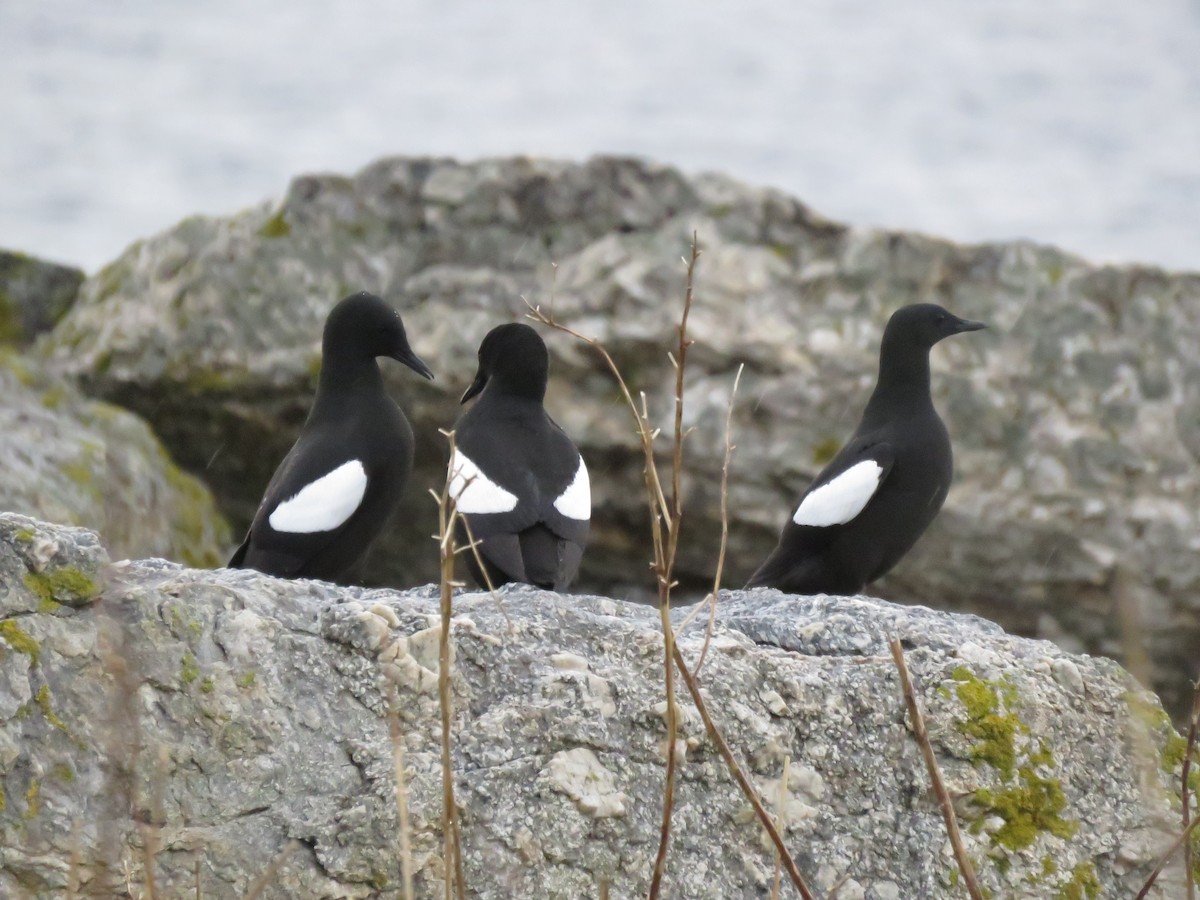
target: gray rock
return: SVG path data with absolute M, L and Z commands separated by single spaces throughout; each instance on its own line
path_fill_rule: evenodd
M 103 897 L 142 883 L 151 857 L 160 896 L 191 896 L 198 867 L 205 897 L 236 897 L 278 860 L 264 897 L 399 897 L 399 832 L 384 684 L 394 682 L 405 760 L 418 897 L 442 896 L 440 722 L 436 685 L 438 625 L 435 587 L 396 592 L 277 580 L 248 571 L 195 571 L 158 561 L 109 564 L 95 534 L 0 514 L 0 895 L 60 896 L 73 876 L 84 890 Z M 891 634 L 903 639 L 934 745 L 982 883 L 997 897 L 1028 898 L 1133 894 L 1177 824 L 1178 738 L 1157 701 L 1110 660 L 1068 655 L 1051 643 L 1016 638 L 981 620 L 861 598 L 791 598 L 762 590 L 723 598 L 701 680 L 709 708 L 771 807 L 777 807 L 784 760 L 790 760 L 782 814 L 787 845 L 821 896 L 843 877 L 853 897 L 961 897 L 942 824 L 885 644 Z M 516 586 L 499 595 L 457 594 L 453 629 L 454 769 L 471 897 L 596 897 L 600 879 L 610 879 L 614 898 L 645 896 L 657 844 L 665 739 L 661 633 L 654 610 L 600 597 L 559 595 Z M 689 701 L 681 701 L 683 747 L 667 893 L 682 898 L 768 897 L 773 856 Z M 705 638 L 702 618 L 679 638 L 684 655 L 695 660 Z M 31 579 L 59 586 L 50 609 L 29 586 Z M 1178 897 L 1179 872 L 1170 870 L 1154 897 Z
M 473 374 L 476 344 L 490 326 L 525 314 L 522 296 L 554 310 L 569 325 L 604 341 L 668 432 L 671 420 L 670 349 L 683 294 L 683 256 L 694 229 L 702 242 L 689 377 L 687 515 L 678 572 L 683 593 L 703 591 L 715 565 L 725 405 L 737 364 L 747 364 L 736 412 L 728 581 L 738 585 L 765 556 L 800 490 L 850 433 L 873 382 L 879 336 L 890 311 L 905 303 L 930 299 L 994 326 L 992 332 L 952 341 L 933 352 L 935 396 L 955 442 L 958 474 L 943 514 L 909 558 L 875 588 L 886 597 L 984 614 L 1018 633 L 1055 638 L 1067 647 L 1125 658 L 1128 646 L 1145 645 L 1128 659 L 1179 710 L 1200 665 L 1200 391 L 1194 349 L 1200 341 L 1200 277 L 1148 268 L 1099 266 L 1030 242 L 965 246 L 910 233 L 850 228 L 824 220 L 790 197 L 709 174 L 688 179 L 672 168 L 602 157 L 580 165 L 520 158 L 466 164 L 435 159 L 384 159 L 353 176 L 297 177 L 284 198 L 225 219 L 195 218 L 132 248 L 89 281 L 45 349 L 56 365 L 98 394 L 145 414 L 183 465 L 209 478 L 221 504 L 239 527 L 248 521 L 269 475 L 295 436 L 312 396 L 323 316 L 340 296 L 358 287 L 379 291 L 401 309 L 417 350 L 440 376 L 428 386 L 389 366 L 395 390 L 417 427 L 417 463 L 407 516 L 376 554 L 373 581 L 403 586 L 433 578 L 433 507 L 424 490 L 441 482 L 445 449 L 437 430 L 455 421 L 457 396 Z M 547 406 L 581 447 L 592 471 L 596 515 L 580 587 L 628 595 L 645 582 L 646 514 L 640 494 L 642 464 L 629 418 L 596 355 L 564 335 L 549 335 L 554 369 Z
M 99 530 L 110 553 L 117 557 L 160 556 L 198 566 L 219 565 L 230 539 L 228 527 L 203 483 L 178 468 L 145 422 L 126 410 L 84 397 L 74 386 L 41 370 L 37 362 L 0 349 L 0 460 L 0 510 L 30 515 L 64 524 L 83 526 Z
M 21 253 L 0 250 L 0 344 L 28 345 L 39 335 L 50 330 L 58 321 L 74 301 L 85 276 L 79 269 L 37 259 Z

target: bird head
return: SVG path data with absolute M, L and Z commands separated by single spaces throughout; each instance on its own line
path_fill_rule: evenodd
M 548 377 L 549 357 L 544 341 L 533 328 L 522 323 L 510 323 L 495 327 L 483 339 L 478 352 L 478 369 L 473 381 L 461 398 L 462 404 L 479 394 L 489 382 L 494 382 L 508 393 L 540 400 L 544 397 Z
M 409 345 L 405 329 L 399 313 L 379 297 L 368 292 L 362 291 L 348 296 L 339 302 L 330 313 L 324 329 L 323 350 L 326 361 L 335 355 L 371 359 L 382 356 L 397 360 L 431 381 L 435 377 L 430 369 L 415 353 Z

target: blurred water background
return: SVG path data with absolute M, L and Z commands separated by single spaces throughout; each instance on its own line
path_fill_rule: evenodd
M 313 170 L 351 172 L 382 154 L 434 154 L 467 157 L 517 153 L 580 158 L 599 152 L 645 155 L 693 171 L 712 169 L 793 193 L 826 215 L 854 223 L 919 229 L 961 240 L 1025 237 L 1055 243 L 1096 260 L 1144 261 L 1200 270 L 1200 0 L 911 0 L 743 0 L 737 3 L 670 0 L 515 1 L 425 0 L 257 3 L 240 0 L 54 0 L 0 0 L 0 244 L 95 269 L 132 241 L 196 212 L 227 213 L 283 191 L 290 175 Z

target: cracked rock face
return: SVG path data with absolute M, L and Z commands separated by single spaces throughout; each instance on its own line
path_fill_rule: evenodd
M 425 536 L 433 532 L 434 510 L 425 493 L 444 478 L 445 445 L 437 431 L 455 421 L 458 397 L 474 373 L 477 344 L 490 327 L 525 315 L 525 296 L 583 333 L 603 340 L 668 434 L 671 428 L 673 377 L 668 359 L 683 296 L 683 264 L 693 230 L 702 243 L 687 382 L 689 475 L 684 481 L 687 530 L 677 570 L 685 590 L 704 591 L 716 562 L 724 414 L 736 367 L 747 365 L 734 418 L 736 453 L 730 486 L 729 584 L 740 584 L 767 555 L 799 492 L 852 431 L 873 382 L 880 334 L 890 313 L 905 303 L 934 300 L 993 329 L 944 343 L 933 352 L 935 398 L 955 443 L 956 479 L 942 515 L 907 560 L 875 588 L 886 597 L 984 614 L 1018 633 L 1053 638 L 1069 649 L 1122 657 L 1122 626 L 1145 634 L 1148 678 L 1178 710 L 1200 665 L 1200 366 L 1200 277 L 1141 267 L 1099 267 L 1046 247 L 1020 242 L 965 246 L 910 233 L 853 229 L 823 219 L 791 197 L 714 175 L 687 177 L 669 167 L 601 157 L 582 164 L 523 158 L 476 161 L 381 159 L 353 176 L 299 176 L 282 200 L 224 218 L 190 218 L 164 234 L 139 242 L 88 282 L 45 348 L 55 365 L 98 394 L 146 415 L 182 464 L 204 474 L 239 529 L 249 521 L 270 474 L 294 439 L 312 397 L 323 318 L 339 297 L 358 288 L 379 292 L 401 310 L 415 348 L 439 376 L 430 386 L 384 360 L 392 386 L 415 424 L 417 462 L 405 516 L 376 552 L 372 581 L 402 587 L 431 580 L 437 570 Z M 593 527 L 579 587 L 622 595 L 644 582 L 647 543 L 641 460 L 632 425 L 600 360 L 564 334 L 547 334 L 553 361 L 547 407 L 581 448 L 592 473 Z
M 198 870 L 205 896 L 239 896 L 267 873 L 264 897 L 399 897 L 400 847 L 394 772 L 403 752 L 418 897 L 442 896 L 442 857 L 437 595 L 433 586 L 398 593 L 277 580 L 246 571 L 195 571 L 158 561 L 112 564 L 91 532 L 0 514 L 0 896 L 60 896 L 71 881 L 102 897 L 142 888 L 150 859 L 160 896 L 190 896 Z M 1107 896 L 1132 896 L 1178 821 L 1176 736 L 1157 701 L 1111 661 L 1067 654 L 1050 643 L 1014 638 L 982 620 L 861 598 L 792 598 L 761 590 L 724 595 L 701 679 L 708 707 L 770 807 L 779 811 L 787 844 L 815 890 L 872 899 L 958 897 L 953 861 L 885 642 L 891 634 L 903 640 L 934 746 L 983 884 L 997 897 L 1042 898 L 1093 885 Z M 458 594 L 452 623 L 453 765 L 471 897 L 596 897 L 603 879 L 617 898 L 645 896 L 656 850 L 666 749 L 660 635 L 654 611 L 615 600 L 512 588 L 499 595 Z M 680 898 L 760 898 L 769 895 L 774 859 L 689 699 L 680 701 L 679 782 L 666 890 Z M 695 660 L 704 641 L 702 616 L 679 639 L 685 657 Z M 1170 871 L 1155 897 L 1179 896 L 1179 872 Z M 389 740 L 388 691 L 394 690 L 399 742 Z

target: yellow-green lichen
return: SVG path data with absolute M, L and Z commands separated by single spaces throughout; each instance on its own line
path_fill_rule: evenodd
M 961 732 L 976 741 L 970 752 L 972 760 L 978 763 L 985 762 L 997 769 L 1006 782 L 1013 777 L 1016 764 L 1016 738 L 1018 734 L 1028 734 L 1029 729 L 1011 709 L 1016 699 L 1016 690 L 1012 683 L 1002 679 L 986 681 L 977 677 L 964 666 L 959 666 L 950 674 L 956 683 L 955 691 L 967 714 L 967 720 L 958 727 Z
M 73 783 L 75 780 L 75 773 L 71 766 L 65 763 L 56 763 L 51 770 L 51 775 L 57 780 L 64 783 Z
M 1056 900 L 1095 900 L 1100 896 L 1101 886 L 1093 863 L 1089 861 L 1078 864 L 1072 871 L 1072 878 L 1062 886 L 1055 895 Z
M 194 656 L 189 652 L 185 651 L 182 657 L 180 667 L 180 677 L 181 681 L 185 686 L 189 685 L 195 681 L 200 677 L 200 669 Z
M 99 584 L 90 576 L 78 568 L 70 566 L 65 566 L 43 573 L 28 572 L 24 577 L 24 583 L 39 599 L 39 612 L 53 612 L 57 607 L 58 601 L 88 601 L 99 595 L 101 591 Z
M 36 536 L 36 532 L 31 529 L 21 529 L 14 534 L 14 540 L 21 543 L 32 543 Z
M 976 802 L 991 815 L 999 816 L 1005 823 L 992 836 L 994 842 L 1010 850 L 1021 850 L 1031 845 L 1041 833 L 1046 832 L 1065 839 L 1072 837 L 1078 829 L 1078 822 L 1063 818 L 1060 814 L 1068 805 L 1059 780 L 1038 775 L 1031 766 L 1022 766 L 1019 771 L 1019 783 L 1002 789 L 979 788 L 973 795 Z M 983 819 L 972 822 L 971 829 L 974 834 L 982 831 Z
M 38 707 L 49 724 L 69 735 L 70 733 L 65 723 L 53 710 L 51 690 L 47 684 L 43 684 L 38 690 L 34 698 Z
M 5 291 L 0 290 L 0 343 L 20 343 L 25 337 L 24 329 L 16 305 Z
M 26 809 L 23 815 L 26 820 L 31 820 L 38 814 L 40 807 L 40 794 L 41 782 L 35 775 L 31 780 L 25 795 L 26 805 Z
M 13 619 L 0 620 L 0 638 L 4 639 L 15 651 L 29 656 L 32 665 L 37 666 L 39 661 L 40 647 L 38 641 L 20 629 Z
M 266 221 L 259 230 L 258 234 L 263 237 L 271 239 L 286 237 L 291 234 L 291 227 L 285 218 L 284 211 L 280 210 Z
M 255 684 L 256 678 L 256 674 L 254 670 L 250 670 L 238 678 L 236 684 L 243 689 L 249 689 Z
M 214 679 L 210 676 L 206 676 L 201 681 L 199 685 L 199 690 L 203 693 L 208 694 L 213 692 L 214 688 Z
M 0 785 L 0 813 L 2 813 L 6 810 L 7 806 L 7 797 L 2 785 Z
M 1186 741 L 1175 729 L 1169 716 L 1158 703 L 1150 699 L 1145 695 L 1132 691 L 1126 691 L 1123 696 L 1132 718 L 1148 733 L 1161 743 L 1160 762 L 1163 771 L 1170 774 L 1176 773 L 1181 767 L 1186 750 Z
M 68 395 L 66 389 L 60 385 L 54 385 L 44 392 L 41 397 L 42 405 L 47 409 L 53 411 L 58 409 L 67 398 Z
M 1046 741 L 1033 741 L 1030 728 L 1017 713 L 1018 699 L 1016 686 L 1007 678 L 983 680 L 964 666 L 958 666 L 951 673 L 955 695 L 963 705 L 966 717 L 957 729 L 974 741 L 969 751 L 975 765 L 986 763 L 997 771 L 1003 784 L 998 788 L 979 788 L 972 797 L 986 814 L 969 825 L 975 835 L 982 831 L 987 818 L 999 817 L 1004 823 L 990 835 L 993 844 L 1011 851 L 1020 850 L 1032 845 L 1039 835 L 1047 833 L 1066 839 L 1076 834 L 1078 823 L 1061 815 L 1068 805 L 1060 780 L 1043 773 L 1055 767 L 1054 755 Z

